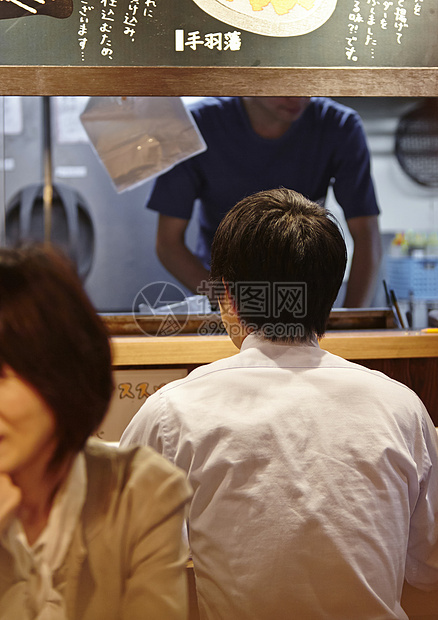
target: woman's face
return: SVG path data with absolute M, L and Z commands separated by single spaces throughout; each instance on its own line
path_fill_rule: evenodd
M 14 479 L 27 472 L 36 472 L 50 461 L 56 447 L 57 442 L 55 433 L 56 427 L 54 415 L 45 402 L 34 389 L 9 368 L 5 367 L 0 379 L 0 473 L 6 473 Z

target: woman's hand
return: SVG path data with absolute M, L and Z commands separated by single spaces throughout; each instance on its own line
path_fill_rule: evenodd
M 10 477 L 6 474 L 0 474 L 0 533 L 6 529 L 14 516 L 21 502 L 22 497 L 21 490 L 13 484 Z

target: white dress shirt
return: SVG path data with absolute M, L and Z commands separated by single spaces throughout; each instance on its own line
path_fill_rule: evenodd
M 404 578 L 417 587 L 438 588 L 438 444 L 436 431 L 421 401 L 409 388 L 385 376 L 321 350 L 319 346 L 274 344 L 252 335 L 246 338 L 239 354 L 196 369 L 186 378 L 170 383 L 148 398 L 125 432 L 120 444 L 149 444 L 187 472 L 194 491 L 189 514 L 189 534 L 195 569 L 201 617 L 211 620 L 288 620 L 327 619 L 348 620 L 407 619 L 399 604 Z

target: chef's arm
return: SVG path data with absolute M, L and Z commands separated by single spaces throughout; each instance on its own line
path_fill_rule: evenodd
M 361 307 L 368 307 L 372 300 L 382 255 L 381 239 L 377 216 L 361 216 L 347 220 L 348 227 L 354 243 L 354 249 L 351 266 L 346 295 L 343 305 L 350 308 Z
M 158 224 L 156 244 L 156 250 L 158 258 L 165 268 L 185 286 L 194 293 L 198 292 L 197 290 L 201 283 L 208 280 L 209 271 L 204 267 L 200 261 L 187 247 L 185 243 L 185 234 L 189 221 L 184 219 L 160 214 Z

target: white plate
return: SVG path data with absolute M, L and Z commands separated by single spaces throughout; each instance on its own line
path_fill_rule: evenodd
M 237 28 L 262 35 L 279 37 L 296 36 L 308 33 L 318 28 L 328 20 L 336 8 L 337 0 L 309 0 L 303 0 L 301 5 L 299 0 L 294 5 L 294 0 L 238 0 L 193 0 L 199 7 L 211 16 Z M 261 5 L 268 2 L 260 11 L 253 8 Z M 279 14 L 282 10 L 287 11 L 283 14 Z M 306 4 L 311 6 L 305 8 Z M 289 11 L 288 6 L 292 7 Z

